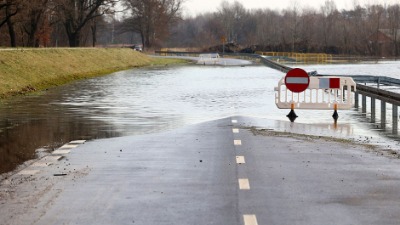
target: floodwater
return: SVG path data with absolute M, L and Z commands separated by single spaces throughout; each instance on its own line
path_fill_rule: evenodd
M 338 126 L 333 126 L 332 111 L 296 111 L 299 116 L 295 124 L 288 123 L 286 116 L 288 110 L 277 109 L 274 102 L 274 88 L 284 74 L 263 66 L 229 67 L 185 66 L 179 67 L 151 68 L 130 70 L 119 72 L 106 76 L 77 82 L 32 95 L 2 101 L 0 105 L 0 173 L 11 171 L 24 162 L 37 156 L 38 152 L 49 151 L 56 148 L 69 141 L 82 139 L 86 140 L 153 133 L 211 120 L 234 116 L 249 116 L 266 120 L 265 126 L 277 130 L 291 129 L 301 131 L 308 130 L 317 134 L 325 133 L 330 136 L 332 132 L 343 137 L 374 137 L 378 144 L 386 144 L 398 138 L 386 130 L 380 129 L 379 124 L 369 123 L 368 114 L 364 115 L 356 110 L 341 111 Z M 370 68 L 381 68 L 372 74 L 379 75 L 379 71 L 389 71 L 391 77 L 397 77 L 394 71 L 400 71 L 400 63 L 395 63 L 313 66 L 301 66 L 308 71 L 316 70 L 320 73 L 339 74 L 356 71 L 362 75 L 371 73 Z

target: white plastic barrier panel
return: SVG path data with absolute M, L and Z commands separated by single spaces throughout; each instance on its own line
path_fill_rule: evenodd
M 200 64 L 215 64 L 219 63 L 219 59 L 220 57 L 218 53 L 211 53 L 209 54 L 200 54 L 199 57 L 200 58 L 197 63 Z
M 341 77 L 326 76 L 322 77 L 310 77 L 310 82 L 308 88 L 304 91 L 299 93 L 295 93 L 286 88 L 285 82 L 285 78 L 282 78 L 275 89 L 276 94 L 275 99 L 277 107 L 281 109 L 304 109 L 323 110 L 334 109 L 343 110 L 352 108 L 355 100 L 351 90 L 356 91 L 356 84 L 352 78 L 348 77 Z

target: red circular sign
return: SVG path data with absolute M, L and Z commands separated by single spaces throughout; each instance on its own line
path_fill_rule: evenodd
M 308 76 L 307 72 L 302 69 L 298 68 L 296 68 L 291 70 L 286 74 L 285 79 L 285 84 L 288 89 L 293 92 L 299 93 L 304 91 L 308 88 L 310 81 L 309 74 Z

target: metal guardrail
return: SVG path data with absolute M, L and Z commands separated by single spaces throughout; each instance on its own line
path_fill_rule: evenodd
M 379 99 L 382 101 L 386 102 L 399 106 L 400 104 L 400 94 L 398 93 L 393 92 L 385 90 L 359 84 L 357 84 L 357 92 L 363 95 L 377 99 Z

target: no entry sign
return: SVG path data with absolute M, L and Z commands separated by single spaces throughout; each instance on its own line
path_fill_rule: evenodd
M 287 88 L 288 89 L 293 92 L 299 93 L 304 91 L 308 88 L 310 81 L 309 75 L 304 70 L 297 68 L 291 70 L 286 74 L 285 79 L 285 84 Z

